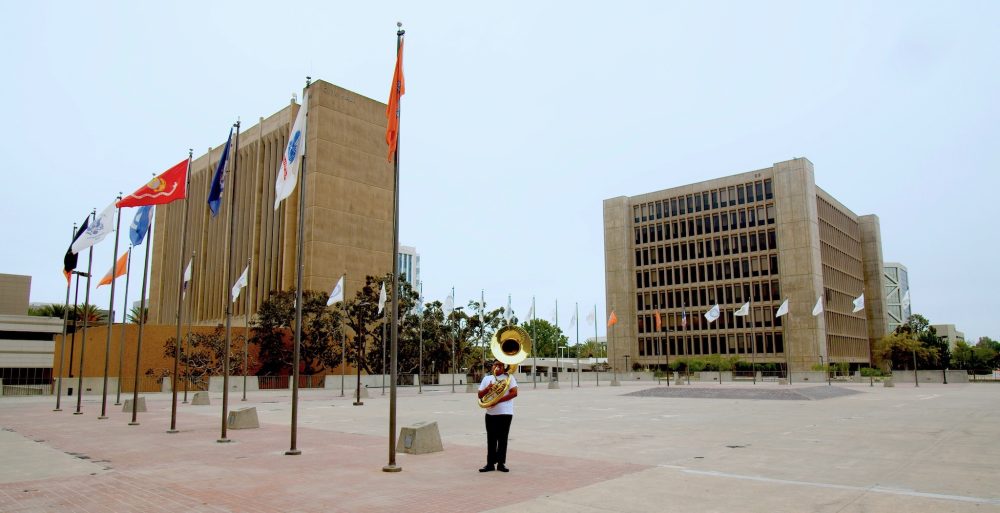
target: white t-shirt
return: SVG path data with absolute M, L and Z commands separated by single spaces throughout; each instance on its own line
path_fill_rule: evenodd
M 486 410 L 486 415 L 513 415 L 513 400 L 508 400 L 496 404 Z M 484 377 L 479 387 L 480 392 L 497 381 L 497 378 L 491 374 Z M 505 396 L 510 394 L 512 389 L 517 387 L 516 379 L 512 376 L 510 376 L 510 385 Z M 506 375 L 505 373 L 501 378 Z

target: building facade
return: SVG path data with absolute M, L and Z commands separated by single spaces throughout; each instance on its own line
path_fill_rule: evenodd
M 960 341 L 965 341 L 965 336 L 964 332 L 958 331 L 955 324 L 935 324 L 930 326 L 935 329 L 937 336 L 948 342 L 949 350 L 954 350 L 957 342 Z
M 783 364 L 793 371 L 806 371 L 818 363 L 845 362 L 857 366 L 871 362 L 871 343 L 887 333 L 879 220 L 875 215 L 858 216 L 815 184 L 813 164 L 802 157 L 759 170 L 630 197 L 611 198 L 604 201 L 605 260 L 607 309 L 616 313 L 619 323 L 609 329 L 608 360 L 617 370 L 638 365 L 663 368 L 671 359 L 714 355 L 735 356 L 748 362 Z M 864 293 L 865 310 L 852 314 L 853 300 Z M 718 303 L 720 317 L 712 323 L 703 315 Z M 789 313 L 779 318 L 774 315 L 783 301 L 789 300 Z M 749 301 L 749 316 L 735 316 L 736 310 Z M 823 302 L 823 313 L 814 317 L 811 313 L 818 299 Z
M 182 267 L 193 261 L 193 275 L 181 309 L 185 317 L 195 324 L 212 325 L 225 320 L 229 291 L 245 267 L 249 267 L 249 283 L 232 306 L 233 323 L 241 326 L 248 311 L 252 315 L 272 291 L 294 290 L 296 283 L 297 234 L 300 191 L 303 184 L 301 176 L 294 192 L 275 209 L 275 181 L 290 130 L 299 106 L 293 103 L 239 133 L 239 149 L 232 149 L 220 213 L 213 218 L 206 204 L 211 183 L 223 146 L 212 148 L 193 161 L 187 207 L 183 200 L 156 208 L 149 300 L 149 323 L 175 324 Z M 392 270 L 394 175 L 392 163 L 387 161 L 385 104 L 320 80 L 309 86 L 305 160 L 305 204 L 303 254 L 303 290 L 330 291 L 341 276 L 346 274 L 345 297 L 351 297 L 364 283 L 366 275 L 381 276 Z M 183 244 L 185 208 L 188 208 L 187 243 Z M 232 240 L 229 236 L 230 207 L 234 207 Z M 229 243 L 232 247 L 232 261 L 227 263 Z
M 903 264 L 896 262 L 885 262 L 884 267 L 884 280 L 887 321 L 887 328 L 890 333 L 896 330 L 900 325 L 905 324 L 912 313 L 911 309 L 907 268 Z
M 402 277 L 410 284 L 414 291 L 419 292 L 421 284 L 420 277 L 420 256 L 414 247 L 401 245 L 399 248 L 398 260 L 399 258 L 399 271 Z
M 54 347 L 54 335 L 61 334 L 63 327 L 63 319 L 28 315 L 31 277 L 22 275 L 0 274 L 0 394 L 19 393 L 23 391 L 10 389 L 27 385 L 47 385 L 51 382 Z

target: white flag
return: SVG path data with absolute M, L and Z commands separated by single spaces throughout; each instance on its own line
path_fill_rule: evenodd
M 286 147 L 277 174 L 275 202 L 275 210 L 277 210 L 282 200 L 290 196 L 296 185 L 299 168 L 305 154 L 306 130 L 306 121 L 308 102 L 308 91 L 303 95 L 303 100 L 291 129 Z
M 330 306 L 339 301 L 343 301 L 344 297 L 344 275 L 338 281 L 330 295 L 329 300 L 328 298 L 327 306 Z
M 450 316 L 454 309 L 454 299 L 453 295 L 449 295 L 445 300 L 444 304 L 442 308 L 445 316 Z
M 859 297 L 853 300 L 854 310 L 853 308 L 852 313 L 858 312 L 864 309 L 864 294 L 862 293 Z
M 776 318 L 787 314 L 789 310 L 788 299 L 786 299 L 779 307 L 775 315 Z
M 382 282 L 379 295 L 378 308 L 378 313 L 381 314 L 384 308 L 387 298 L 385 288 L 385 282 Z
M 249 264 L 244 270 L 241 275 L 233 286 L 232 291 L 232 301 L 235 303 L 237 300 L 243 287 L 247 286 L 248 282 L 248 278 Z
M 816 316 L 823 312 L 824 310 L 822 300 L 822 296 L 819 296 L 815 305 L 812 311 L 812 316 Z
M 577 314 L 578 313 L 574 312 L 570 320 L 569 329 L 571 329 L 576 326 L 577 320 Z
M 192 258 L 186 268 L 183 275 L 182 298 L 186 297 L 186 290 L 191 280 L 192 276 L 192 272 L 193 258 Z
M 529 308 L 528 312 L 526 316 L 525 320 L 533 319 L 535 316 L 535 307 L 533 303 Z
M 715 321 L 719 318 L 720 314 L 719 304 L 715 304 L 709 311 L 707 311 L 704 315 L 710 324 Z
M 904 295 L 901 302 L 904 309 L 910 307 L 910 295 L 909 290 L 907 290 Z
M 586 321 L 588 325 L 593 323 L 596 322 L 596 318 L 594 312 L 588 312 L 588 313 L 586 317 Z
M 558 324 L 557 319 L 558 321 L 558 311 L 557 306 L 552 312 L 552 313 L 550 318 L 553 324 L 557 326 Z
M 87 228 L 76 240 L 71 247 L 74 254 L 91 247 L 100 242 L 110 233 L 114 231 L 114 215 L 117 209 L 113 201 L 109 206 L 105 208 Z
M 734 316 L 745 316 L 749 314 L 749 310 L 750 304 L 751 303 L 747 302 L 746 303 L 739 308 L 739 309 L 734 312 Z

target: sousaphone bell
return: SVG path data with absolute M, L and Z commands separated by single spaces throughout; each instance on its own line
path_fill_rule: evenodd
M 483 408 L 489 408 L 495 405 L 501 398 L 505 396 L 510 386 L 511 376 L 517 370 L 517 365 L 524 361 L 529 355 L 532 343 L 527 331 L 518 326 L 512 325 L 500 328 L 491 340 L 490 348 L 493 355 L 498 361 L 507 365 L 507 378 L 498 380 L 492 384 L 485 394 L 479 400 L 479 406 Z

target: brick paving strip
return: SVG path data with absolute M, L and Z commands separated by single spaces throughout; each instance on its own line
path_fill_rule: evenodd
M 53 459 L 52 465 L 75 459 L 91 462 L 90 472 L 0 483 L 0 512 L 66 512 L 356 512 L 365 511 L 462 512 L 489 510 L 499 505 L 495 494 L 512 491 L 504 500 L 508 504 L 580 488 L 651 468 L 647 466 L 563 457 L 511 450 L 508 460 L 516 462 L 511 473 L 476 473 L 483 457 L 483 448 L 444 443 L 444 452 L 422 455 L 397 454 L 397 462 L 405 471 L 387 474 L 380 470 L 387 461 L 387 437 L 299 427 L 300 456 L 284 456 L 289 440 L 289 426 L 262 422 L 260 429 L 228 431 L 233 443 L 217 444 L 220 426 L 218 415 L 184 415 L 180 434 L 165 434 L 169 421 L 169 399 L 146 397 L 150 412 L 140 416 L 141 426 L 128 426 L 129 414 L 112 409 L 109 420 L 98 420 L 91 414 L 75 416 L 68 412 L 52 413 L 50 403 L 32 402 L 5 409 L 0 426 L 26 440 L 66 454 Z

